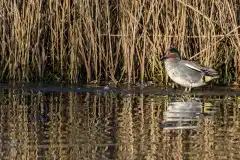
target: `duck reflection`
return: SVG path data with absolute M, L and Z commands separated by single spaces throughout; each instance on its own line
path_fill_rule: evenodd
M 207 117 L 211 117 L 216 111 L 215 107 L 211 104 L 213 103 L 203 102 L 200 99 L 196 100 L 192 100 L 183 102 L 179 102 L 175 101 L 176 102 L 171 102 L 167 105 L 165 110 L 163 114 L 163 121 L 162 128 L 165 129 L 194 129 L 199 127 L 200 120 L 205 118 Z

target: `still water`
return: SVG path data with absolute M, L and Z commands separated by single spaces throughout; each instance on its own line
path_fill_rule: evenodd
M 28 85 L 15 86 L 1 85 L 0 93 L 1 95 L 0 108 L 0 159 L 107 159 L 155 159 L 172 160 L 191 159 L 195 160 L 212 159 L 240 159 L 240 92 L 230 90 L 225 88 L 208 90 L 197 90 L 187 94 L 181 91 L 169 90 L 154 87 L 140 88 L 128 88 L 88 87 L 39 85 Z

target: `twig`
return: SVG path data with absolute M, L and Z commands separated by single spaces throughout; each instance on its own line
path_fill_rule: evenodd
M 239 26 L 235 28 L 229 32 L 223 37 L 219 39 L 219 40 L 205 48 L 206 49 L 201 50 L 201 51 L 190 58 L 190 60 L 196 57 L 209 48 L 214 45 L 215 45 L 221 41 L 225 38 L 228 37 L 228 36 L 239 28 L 240 28 L 240 24 Z
M 216 22 L 215 22 L 205 15 L 200 11 L 192 6 L 179 0 L 175 0 L 178 2 L 191 9 L 197 13 L 201 15 L 207 20 L 208 20 L 208 21 L 210 24 L 215 23 L 216 25 Z

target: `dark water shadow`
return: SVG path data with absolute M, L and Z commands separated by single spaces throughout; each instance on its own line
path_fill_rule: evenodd
M 37 84 L 31 83 L 33 84 L 25 83 L 22 83 L 18 84 L 0 84 L 0 88 L 3 90 L 5 89 L 20 90 L 24 91 L 24 94 L 30 94 L 38 92 L 43 92 L 41 93 L 50 92 L 59 92 L 64 93 L 62 92 L 91 93 L 103 93 L 114 92 L 118 94 L 142 94 L 146 95 L 150 94 L 163 95 L 194 95 L 199 96 L 203 95 L 208 96 L 217 96 L 224 95 L 235 96 L 239 96 L 240 94 L 240 90 L 232 90 L 231 87 L 227 86 L 217 86 L 201 88 L 194 88 L 190 93 L 184 92 L 184 88 L 182 89 L 175 89 L 169 88 L 165 89 L 164 87 L 154 86 L 144 87 L 123 85 L 119 87 L 112 87 L 108 85 L 100 86 L 97 85 L 93 86 L 73 84 L 72 85 L 66 84 L 51 84 L 35 83 Z

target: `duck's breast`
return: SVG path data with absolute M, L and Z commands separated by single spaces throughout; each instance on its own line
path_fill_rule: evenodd
M 172 80 L 176 83 L 180 84 L 181 86 L 188 87 L 196 87 L 201 86 L 206 84 L 202 81 L 201 81 L 203 74 L 200 72 L 187 67 L 175 61 L 166 61 L 165 66 L 167 73 Z

